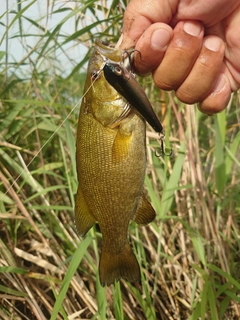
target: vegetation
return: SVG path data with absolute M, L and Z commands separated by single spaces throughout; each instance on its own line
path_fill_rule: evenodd
M 155 152 L 160 150 L 158 136 L 148 127 L 147 139 L 148 167 L 146 177 L 146 188 L 157 213 L 157 219 L 147 227 L 139 227 L 132 222 L 129 229 L 131 242 L 141 266 L 142 278 L 141 284 L 133 284 L 123 281 L 104 289 L 99 285 L 98 266 L 101 235 L 96 226 L 83 239 L 79 238 L 74 223 L 74 203 L 77 187 L 75 152 L 76 131 L 79 108 L 83 91 L 85 67 L 95 38 L 100 37 L 116 42 L 121 30 L 125 0 L 111 2 L 88 0 L 73 2 L 58 0 L 45 1 L 46 13 L 35 18 L 33 14 L 40 5 L 42 11 L 43 1 L 23 1 L 16 4 L 6 0 L 6 10 L 1 17 L 1 35 L 0 70 L 0 222 L 0 319 L 7 319 L 192 319 L 239 319 L 240 312 L 240 129 L 239 93 L 235 93 L 226 111 L 211 117 L 201 114 L 196 107 L 182 104 L 177 100 L 172 92 L 162 92 L 155 88 L 150 77 L 140 80 L 165 127 L 167 148 L 173 150 L 173 156 L 157 157 Z M 23 56 L 17 60 L 12 59 L 10 47 L 14 40 L 23 51 Z M 72 58 L 73 49 L 85 53 L 80 60 Z M 68 24 L 74 27 L 69 33 Z

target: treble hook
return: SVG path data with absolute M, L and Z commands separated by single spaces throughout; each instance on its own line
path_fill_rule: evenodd
M 159 158 L 163 155 L 166 156 L 170 156 L 168 157 L 172 156 L 173 152 L 172 148 L 169 154 L 166 154 L 165 151 L 165 142 L 164 144 L 165 133 L 162 131 L 163 132 L 159 133 L 159 137 L 161 148 L 161 154 L 158 154 L 157 149 L 155 152 L 155 156 Z
M 132 55 L 134 52 L 138 52 L 140 56 L 141 59 L 141 52 L 138 50 L 134 49 L 130 51 L 125 50 L 123 53 L 123 55 L 126 54 L 128 58 L 129 62 L 129 64 L 130 70 L 127 66 L 128 71 L 129 71 L 134 75 L 133 65 L 133 61 L 134 57 L 132 57 Z

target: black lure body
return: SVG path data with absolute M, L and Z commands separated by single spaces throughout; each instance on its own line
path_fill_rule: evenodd
M 162 133 L 163 128 L 158 118 L 153 109 L 151 104 L 146 95 L 144 91 L 140 85 L 136 80 L 132 72 L 129 71 L 118 63 L 115 63 L 111 61 L 106 61 L 103 67 L 104 75 L 109 84 L 130 103 L 131 106 L 147 121 L 156 132 Z

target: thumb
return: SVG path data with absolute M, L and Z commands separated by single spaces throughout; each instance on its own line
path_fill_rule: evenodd
M 123 25 L 123 32 L 122 39 L 118 42 L 118 46 L 122 49 L 128 49 L 134 47 L 136 43 L 145 30 L 152 24 L 158 22 L 169 24 L 172 18 L 175 13 L 177 8 L 178 2 L 177 0 L 173 1 L 159 0 L 131 0 L 126 9 L 124 14 Z

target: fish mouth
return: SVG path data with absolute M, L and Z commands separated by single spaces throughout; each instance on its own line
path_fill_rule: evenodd
M 103 60 L 103 62 L 109 59 L 110 60 L 112 61 L 121 63 L 122 61 L 122 50 L 115 48 L 115 45 L 107 41 L 96 39 L 95 44 L 95 48 L 97 51 L 101 56 Z

